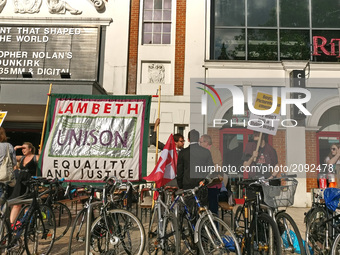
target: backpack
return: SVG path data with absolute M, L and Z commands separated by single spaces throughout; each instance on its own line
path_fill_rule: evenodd
M 7 152 L 3 159 L 2 164 L 0 167 L 0 182 L 6 182 L 10 187 L 14 187 L 16 183 L 16 180 L 14 175 L 13 164 L 12 160 L 10 156 L 9 148 L 9 144 L 7 147 Z

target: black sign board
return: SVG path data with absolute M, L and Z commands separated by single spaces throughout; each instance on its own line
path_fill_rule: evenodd
M 306 87 L 305 78 L 305 70 L 293 70 L 290 74 L 290 87 L 295 87 L 304 88 Z M 291 111 L 292 119 L 299 120 L 305 119 L 306 116 L 305 115 L 299 108 L 294 105 L 293 104 Z M 293 98 L 302 98 L 306 95 L 299 93 L 294 93 L 293 96 Z M 306 105 L 304 102 L 303 106 L 306 107 Z

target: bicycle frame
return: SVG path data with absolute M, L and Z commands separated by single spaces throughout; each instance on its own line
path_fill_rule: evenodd
M 194 233 L 194 243 L 197 244 L 198 242 L 198 227 L 203 218 L 207 215 L 211 224 L 213 227 L 213 229 L 217 235 L 221 244 L 223 244 L 223 240 L 222 239 L 218 233 L 218 230 L 213 220 L 213 215 L 211 211 L 206 207 L 201 205 L 199 200 L 196 194 L 196 191 L 201 187 L 197 187 L 195 188 L 187 191 L 183 191 L 183 193 L 191 193 L 191 194 L 194 198 L 195 202 L 198 207 L 198 212 L 199 218 L 195 225 L 191 224 L 190 224 Z M 185 214 L 190 223 L 191 221 L 191 215 L 183 198 L 181 195 L 177 195 L 174 201 L 170 206 L 170 210 L 174 209 L 174 207 L 177 203 L 180 198 L 181 202 L 184 206 L 184 208 Z M 205 225 L 205 229 L 208 234 L 208 237 L 213 244 L 214 242 L 208 228 Z M 217 249 L 222 247 L 214 247 L 217 248 Z
M 9 204 L 19 204 L 20 201 L 25 202 L 31 202 L 29 207 L 22 218 L 17 221 L 16 225 L 16 229 L 9 228 L 7 235 L 11 235 L 13 237 L 7 247 L 1 247 L 6 248 L 10 250 L 16 243 L 20 238 L 23 231 L 30 222 L 29 221 L 33 215 L 33 213 L 38 213 L 38 218 L 39 218 L 43 228 L 43 238 L 46 238 L 48 231 L 47 232 L 43 221 L 43 217 L 41 211 L 39 208 L 39 203 L 37 198 L 38 190 L 38 186 L 33 184 L 33 199 L 16 199 L 10 202 L 6 200 L 1 210 L 0 234 L 1 240 L 5 237 L 3 235 L 4 229 L 4 224 L 9 224 Z
M 244 232 L 245 235 L 243 239 L 242 238 L 241 249 L 242 253 L 243 251 L 246 247 L 246 242 L 249 240 L 250 236 L 249 229 L 250 231 L 250 222 L 254 221 L 255 223 L 255 232 L 258 233 L 258 216 L 261 211 L 261 210 L 266 211 L 267 214 L 272 218 L 274 218 L 273 212 L 270 207 L 262 203 L 261 202 L 261 193 L 257 190 L 255 198 L 249 199 L 246 195 L 244 196 L 245 200 L 244 204 L 242 207 L 242 211 L 244 211 L 244 222 L 245 228 Z M 269 229 L 270 243 L 270 254 L 273 254 L 274 251 L 272 249 L 273 246 L 272 229 Z M 258 237 L 257 233 L 255 236 L 256 240 L 256 243 L 259 243 Z M 250 221 L 249 218 L 250 215 L 252 215 L 252 220 Z M 238 222 L 238 220 L 235 221 Z M 253 210 L 251 209 L 254 208 Z
M 160 193 L 157 198 L 157 200 L 155 200 L 154 209 L 155 210 L 157 210 L 158 220 L 158 225 L 157 238 L 159 239 L 161 248 L 162 250 L 165 248 L 164 245 L 165 229 L 164 223 L 164 216 L 170 213 L 170 211 L 167 205 L 163 202 L 161 198 L 160 199 L 161 195 Z M 163 193 L 164 191 L 161 189 L 151 189 L 155 192 Z M 164 211 L 161 210 L 163 209 Z

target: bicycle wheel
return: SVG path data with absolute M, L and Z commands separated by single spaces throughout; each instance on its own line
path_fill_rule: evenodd
M 91 227 L 91 240 L 96 243 L 91 244 L 91 251 L 93 255 L 98 254 L 124 254 L 126 253 L 139 255 L 143 253 L 145 242 L 145 234 L 143 226 L 139 219 L 135 215 L 128 211 L 119 209 L 114 209 L 109 211 L 108 210 L 106 217 L 100 216 L 94 221 Z M 96 245 L 101 251 L 96 250 Z
M 340 255 L 340 234 L 339 234 L 334 241 L 333 246 L 332 244 L 331 255 Z
M 85 252 L 85 246 L 87 218 L 87 208 L 84 208 L 80 211 L 79 211 L 74 221 L 71 229 L 68 247 L 68 254 L 84 254 Z M 100 209 L 100 205 L 95 205 L 93 208 L 92 218 L 92 222 L 93 222 L 95 218 L 99 216 Z
M 179 230 L 180 228 L 180 234 L 181 240 L 183 240 L 185 247 L 182 247 L 181 245 L 181 254 L 184 254 L 186 248 L 189 252 L 189 253 L 194 255 L 198 254 L 198 248 L 194 242 L 194 233 L 193 229 L 191 225 L 191 222 L 187 219 L 185 215 L 183 215 L 180 220 L 179 225 L 180 225 Z
M 180 238 L 177 219 L 176 218 L 174 214 L 170 213 L 170 214 L 164 217 L 164 225 L 165 229 L 164 233 L 164 237 L 160 240 L 158 241 L 163 241 L 163 247 L 161 247 L 163 252 L 163 254 L 172 254 L 177 255 L 179 254 L 180 246 Z
M 51 208 L 45 205 L 40 205 L 38 210 L 34 210 L 27 220 L 24 236 L 25 248 L 28 255 L 45 254 L 45 255 L 50 252 L 54 242 L 56 229 L 55 218 L 53 212 Z
M 68 231 L 71 225 L 72 221 L 72 216 L 70 211 L 68 207 L 65 205 L 59 202 L 55 202 L 52 206 L 53 212 L 55 216 L 56 224 L 56 236 L 55 241 L 57 241 L 61 239 Z
M 151 254 L 155 252 L 157 255 L 157 247 L 158 229 L 158 209 L 157 211 L 155 207 L 153 207 L 150 218 L 149 222 L 148 233 L 147 238 L 148 236 L 147 246 L 147 250 L 148 254 Z
M 226 223 L 216 216 L 212 216 L 213 220 L 213 224 L 210 220 L 207 214 L 201 221 L 198 227 L 198 245 L 200 253 L 201 254 L 241 254 L 239 245 L 235 236 L 230 228 Z M 216 233 L 215 229 L 218 231 Z
M 5 219 L 1 219 L 0 222 L 0 254 L 21 254 L 22 252 L 17 251 L 17 248 L 15 252 L 11 253 L 8 250 L 11 240 L 10 228 L 8 223 Z
M 328 254 L 328 253 L 330 249 L 331 239 L 330 241 L 329 237 L 326 243 L 326 234 L 328 237 L 328 225 L 325 221 L 327 218 L 327 214 L 324 208 L 318 207 L 320 208 L 315 208 L 309 218 L 309 222 L 307 223 L 306 234 L 306 245 L 307 247 L 307 243 L 313 250 L 315 255 L 320 254 Z
M 268 254 L 282 255 L 281 246 L 281 239 L 278 228 L 275 222 L 267 213 L 262 213 L 257 216 L 257 221 L 252 220 L 250 227 L 249 234 L 249 238 L 246 242 L 246 246 L 248 250 L 247 254 L 255 255 L 259 254 L 263 255 Z
M 71 229 L 70 237 L 69 241 L 68 254 L 72 254 L 76 252 L 85 252 L 85 236 L 86 232 L 87 208 L 83 208 L 77 215 Z
M 282 238 L 282 254 L 297 254 L 306 255 L 306 253 L 301 236 L 300 232 L 295 222 L 291 216 L 285 212 L 281 212 L 276 215 L 276 222 L 278 226 L 281 238 Z

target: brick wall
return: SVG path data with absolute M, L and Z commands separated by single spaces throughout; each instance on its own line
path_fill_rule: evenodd
M 273 146 L 277 153 L 278 157 L 278 164 L 281 165 L 285 166 L 286 164 L 286 140 L 285 135 L 286 137 L 286 132 L 283 130 L 278 130 L 276 135 L 274 136 L 273 137 Z
M 131 0 L 130 13 L 129 39 L 128 62 L 127 85 L 127 94 L 136 94 L 137 88 L 136 90 L 137 82 L 137 72 L 138 48 L 138 44 L 139 22 L 139 18 L 140 0 Z
M 175 67 L 174 76 L 174 95 L 183 95 L 184 79 L 185 56 L 185 41 L 186 19 L 186 0 L 177 0 L 176 13 L 176 28 L 175 51 L 175 64 L 174 69 Z
M 220 149 L 219 132 L 219 128 L 208 128 L 207 134 L 211 136 L 212 140 L 212 144 L 217 148 Z
M 317 165 L 317 153 L 316 132 L 314 131 L 306 131 L 306 164 L 310 165 L 312 164 Z M 311 192 L 312 187 L 313 188 L 317 188 L 317 173 L 311 173 L 309 171 L 306 175 L 307 181 L 306 180 L 307 186 L 307 192 Z

